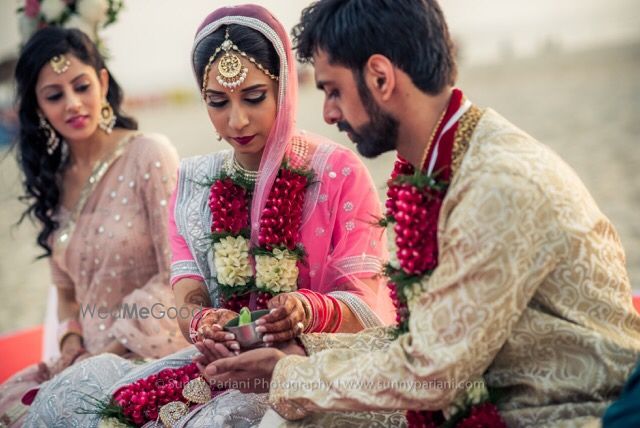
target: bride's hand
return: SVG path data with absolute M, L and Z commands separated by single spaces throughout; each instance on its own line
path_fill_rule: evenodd
M 272 298 L 268 303 L 271 312 L 256 321 L 256 331 L 264 333 L 263 341 L 268 344 L 288 341 L 298 336 L 304 330 L 305 320 L 305 313 L 303 305 L 301 301 L 291 293 L 283 293 Z
M 206 314 L 200 321 L 197 332 L 197 341 L 200 342 L 207 338 L 217 342 L 223 342 L 227 340 L 220 332 L 225 324 L 232 319 L 238 316 L 237 312 L 225 309 L 213 309 Z M 217 325 L 219 328 L 214 329 L 213 325 Z

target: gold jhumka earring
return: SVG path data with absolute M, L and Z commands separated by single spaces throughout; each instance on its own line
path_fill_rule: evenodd
M 116 123 L 117 118 L 114 113 L 113 109 L 106 99 L 102 103 L 100 114 L 99 127 L 107 134 L 111 134 Z
M 46 144 L 46 150 L 48 155 L 52 155 L 55 151 L 59 145 L 60 140 L 55 131 L 44 116 L 39 112 L 37 112 L 39 120 L 39 126 L 40 130 L 44 133 L 47 139 Z
M 245 81 L 248 73 L 248 68 L 243 66 L 240 57 L 231 51 L 237 52 L 241 56 L 245 58 L 253 64 L 272 80 L 278 81 L 278 77 L 274 75 L 254 59 L 241 50 L 233 43 L 229 37 L 229 30 L 227 26 L 225 33 L 225 39 L 222 43 L 214 52 L 209 59 L 204 71 L 202 90 L 203 98 L 207 87 L 208 77 L 211 66 L 220 52 L 224 50 L 224 54 L 221 58 L 217 66 L 219 74 L 216 79 L 220 85 L 233 91 Z

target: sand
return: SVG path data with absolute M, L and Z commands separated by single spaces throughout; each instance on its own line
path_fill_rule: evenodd
M 640 151 L 637 146 L 640 127 L 640 44 L 568 54 L 558 54 L 485 66 L 461 67 L 459 85 L 472 100 L 482 106 L 490 106 L 529 133 L 558 152 L 579 174 L 601 208 L 617 228 L 626 251 L 629 274 L 636 294 L 640 294 L 640 223 L 637 219 L 640 211 Z M 9 157 L 0 164 L 0 298 L 0 333 L 42 323 L 49 279 L 47 261 L 33 261 L 40 252 L 35 244 L 36 229 L 27 222 L 17 228 L 13 226 L 23 207 L 16 199 L 20 192 L 20 182 L 14 159 Z M 225 146 L 217 141 L 202 104 L 197 101 L 177 104 L 160 103 L 131 110 L 139 119 L 143 130 L 163 133 L 169 136 L 182 156 L 211 152 Z M 310 84 L 300 90 L 299 127 L 322 134 L 350 147 L 351 143 L 333 127 L 326 126 L 321 118 L 322 95 Z M 366 162 L 382 195 L 393 159 L 390 154 Z

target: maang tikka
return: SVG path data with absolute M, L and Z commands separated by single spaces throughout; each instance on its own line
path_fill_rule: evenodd
M 203 79 L 202 91 L 203 97 L 207 87 L 209 72 L 213 63 L 220 52 L 224 50 L 224 54 L 221 58 L 217 66 L 219 74 L 216 79 L 220 85 L 233 91 L 245 81 L 248 73 L 248 68 L 243 66 L 240 57 L 233 52 L 234 50 L 241 56 L 245 58 L 253 64 L 272 80 L 278 81 L 278 77 L 274 75 L 265 68 L 252 57 L 248 56 L 245 52 L 240 50 L 232 41 L 229 37 L 229 30 L 227 26 L 225 30 L 225 38 L 221 45 L 217 48 L 211 56 L 205 68 Z
M 50 61 L 49 59 L 49 63 L 54 72 L 59 75 L 67 71 L 70 65 L 70 61 L 62 54 L 51 57 Z
M 229 38 L 228 27 L 225 32 L 225 39 L 221 46 L 221 48 L 225 53 L 220 60 L 217 67 L 219 74 L 216 78 L 219 84 L 232 90 L 242 84 L 247 77 L 248 69 L 242 65 L 240 58 L 231 51 L 234 48 L 238 49 Z

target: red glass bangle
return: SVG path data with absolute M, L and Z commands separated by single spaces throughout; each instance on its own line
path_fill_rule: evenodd
M 334 315 L 335 309 L 335 305 L 331 297 L 306 289 L 302 289 L 297 291 L 305 296 L 309 300 L 313 315 L 313 323 L 310 324 L 306 332 L 326 332 Z
M 335 297 L 328 295 L 327 296 L 331 301 L 333 305 L 333 313 L 335 314 L 336 320 L 333 325 L 329 332 L 331 333 L 335 333 L 339 328 L 342 323 L 343 317 L 342 309 L 338 301 Z

